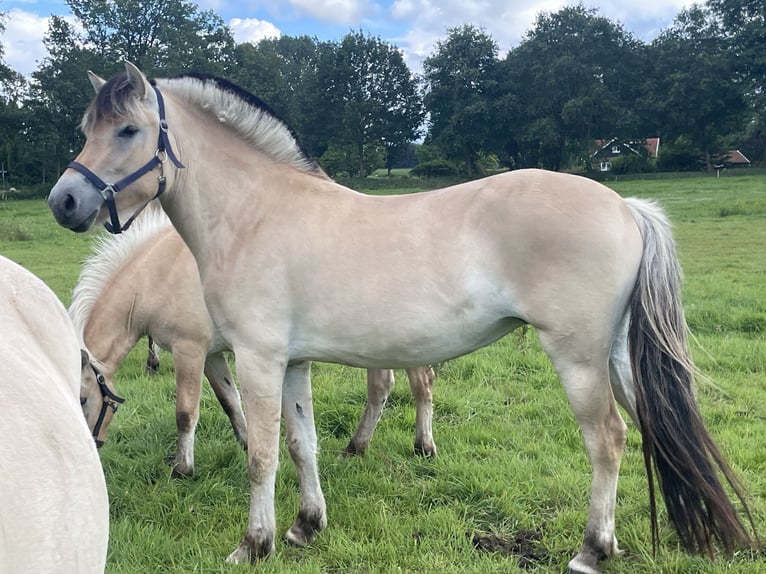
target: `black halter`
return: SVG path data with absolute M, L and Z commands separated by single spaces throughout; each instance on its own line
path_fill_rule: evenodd
M 102 446 L 104 441 L 98 439 L 100 432 L 107 410 L 111 408 L 115 413 L 118 409 L 119 405 L 124 403 L 125 399 L 120 397 L 110 390 L 106 383 L 105 377 L 92 365 L 90 365 L 96 377 L 97 383 L 102 396 L 102 403 L 98 418 L 92 431 L 93 438 L 98 448 Z
M 122 227 L 119 220 L 114 198 L 114 194 L 131 184 L 156 167 L 160 167 L 160 174 L 158 178 L 158 188 L 157 192 L 150 202 L 160 196 L 165 190 L 166 180 L 164 173 L 163 164 L 169 158 L 178 169 L 185 167 L 174 154 L 168 138 L 168 126 L 165 116 L 164 102 L 161 94 L 156 86 L 152 86 L 157 96 L 160 125 L 157 148 L 153 157 L 140 168 L 114 184 L 106 183 L 87 167 L 76 161 L 69 162 L 68 167 L 74 169 L 83 175 L 98 189 L 105 201 L 110 215 L 111 223 L 103 224 L 110 233 L 118 234 L 128 229 L 134 220 L 148 204 L 148 202 L 134 213 Z

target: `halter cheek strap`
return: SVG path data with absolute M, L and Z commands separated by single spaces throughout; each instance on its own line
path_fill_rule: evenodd
M 86 166 L 76 161 L 69 162 L 68 167 L 77 171 L 99 190 L 107 206 L 111 223 L 104 223 L 105 227 L 110 233 L 118 234 L 128 229 L 135 219 L 151 201 L 157 198 L 165 191 L 166 179 L 164 175 L 164 163 L 169 158 L 177 168 L 181 169 L 185 167 L 176 156 L 173 151 L 168 136 L 168 126 L 165 116 L 165 108 L 163 98 L 157 86 L 152 86 L 157 96 L 160 123 L 157 148 L 153 157 L 141 167 L 124 178 L 113 184 L 105 182 Z M 159 165 L 160 173 L 158 177 L 158 190 L 154 197 L 134 213 L 124 225 L 120 225 L 114 195 Z
M 119 406 L 126 400 L 110 390 L 106 383 L 105 377 L 92 365 L 90 365 L 95 375 L 98 386 L 102 396 L 102 403 L 99 415 L 92 431 L 92 435 L 98 449 L 103 445 L 103 441 L 98 438 L 104 419 L 109 408 L 116 412 Z

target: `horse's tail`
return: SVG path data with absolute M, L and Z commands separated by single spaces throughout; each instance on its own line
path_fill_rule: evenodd
M 681 272 L 668 220 L 659 206 L 649 201 L 628 199 L 627 204 L 631 210 L 643 237 L 644 249 L 630 310 L 631 315 L 628 339 L 645 465 L 649 483 L 652 538 L 656 548 L 658 532 L 653 473 L 655 469 L 670 521 L 687 551 L 713 556 L 715 540 L 719 542 L 729 556 L 737 546 L 752 546 L 752 541 L 717 475 L 719 470 L 740 501 L 754 532 L 755 528 L 739 482 L 705 427 L 692 390 L 695 370 L 687 342 L 687 328 L 681 301 Z

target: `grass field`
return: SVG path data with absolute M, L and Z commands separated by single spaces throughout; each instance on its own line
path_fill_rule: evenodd
M 135 349 L 117 375 L 118 391 L 128 399 L 116 416 L 101 454 L 110 494 L 112 524 L 107 573 L 198 573 L 241 572 L 285 573 L 418 572 L 463 573 L 562 572 L 580 544 L 588 511 L 590 470 L 579 431 L 559 383 L 531 328 L 516 332 L 491 346 L 441 366 L 436 379 L 434 429 L 440 455 L 432 461 L 413 456 L 414 405 L 402 372 L 369 450 L 362 458 L 338 458 L 356 424 L 366 396 L 363 371 L 334 365 L 314 364 L 313 382 L 320 453 L 319 463 L 330 523 L 313 546 L 296 550 L 279 541 L 275 557 L 252 566 L 228 566 L 223 560 L 239 542 L 247 520 L 248 490 L 245 459 L 211 390 L 206 384 L 197 441 L 195 477 L 174 481 L 165 460 L 175 445 L 174 386 L 170 356 L 163 353 L 160 376 L 150 377 L 143 372 L 144 347 Z M 751 509 L 762 536 L 766 534 L 766 231 L 766 176 L 705 177 L 612 184 L 621 195 L 657 198 L 672 218 L 685 278 L 684 296 L 687 318 L 695 336 L 694 359 L 711 381 L 699 383 L 698 396 L 707 425 L 748 489 Z M 618 489 L 617 534 L 625 555 L 602 564 L 605 573 L 766 573 L 766 553 L 739 552 L 730 560 L 711 561 L 683 554 L 661 511 L 661 542 L 656 556 L 652 556 L 646 482 L 638 432 L 631 427 Z M 0 203 L 0 253 L 24 265 L 47 282 L 66 304 L 94 234 L 76 235 L 57 227 L 42 200 Z M 280 536 L 296 516 L 298 500 L 295 469 L 283 446 L 276 490 L 277 519 Z M 475 534 L 494 544 L 490 552 L 474 545 Z

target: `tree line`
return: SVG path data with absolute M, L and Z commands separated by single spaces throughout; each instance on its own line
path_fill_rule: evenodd
M 262 98 L 295 130 L 307 151 L 332 175 L 364 176 L 377 168 L 431 164 L 469 176 L 482 175 L 488 167 L 540 167 L 557 170 L 587 170 L 587 157 L 596 139 L 661 137 L 666 168 L 711 168 L 721 153 L 736 146 L 756 161 L 766 162 L 766 8 L 762 0 L 711 0 L 681 11 L 671 26 L 650 43 L 640 42 L 622 26 L 581 5 L 541 14 L 519 44 L 501 57 L 496 41 L 482 29 L 469 24 L 450 29 L 424 61 L 422 72 L 413 74 L 396 46 L 361 31 L 351 31 L 339 41 L 322 41 L 308 36 L 279 38 L 238 44 L 219 15 L 184 0 L 66 0 L 78 27 L 54 15 L 44 39 L 48 54 L 28 80 L 5 65 L 0 44 L 0 157 L 12 185 L 48 187 L 82 146 L 78 125 L 92 92 L 85 73 L 89 68 L 105 76 L 120 69 L 123 59 L 134 62 L 151 77 L 171 76 L 194 70 L 225 77 Z

